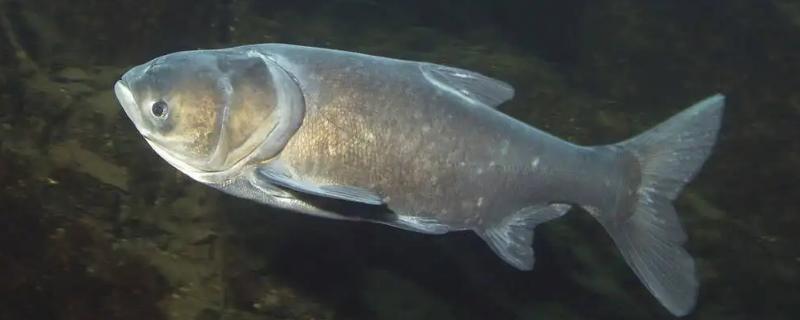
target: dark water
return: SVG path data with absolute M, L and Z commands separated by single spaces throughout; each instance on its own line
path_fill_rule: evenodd
M 600 226 L 580 210 L 537 229 L 535 271 L 519 272 L 500 261 L 475 235 L 462 233 L 431 237 L 376 225 L 336 222 L 284 212 L 227 196 L 192 181 L 166 164 L 144 143 L 113 97 L 112 84 L 128 68 L 162 54 L 185 49 L 223 47 L 246 43 L 281 42 L 336 48 L 401 58 L 433 61 L 480 71 L 515 85 L 518 97 L 500 110 L 572 141 L 587 144 L 610 143 L 632 136 L 706 96 L 720 91 L 729 97 L 718 149 L 676 203 L 690 238 L 687 249 L 697 259 L 701 286 L 699 304 L 689 319 L 796 319 L 800 314 L 800 145 L 800 2 L 791 0 L 605 1 L 433 1 L 308 0 L 286 1 L 224 0 L 215 2 L 138 0 L 106 1 L 0 1 L 0 311 L 0 319 L 658 319 L 672 318 L 638 282 Z

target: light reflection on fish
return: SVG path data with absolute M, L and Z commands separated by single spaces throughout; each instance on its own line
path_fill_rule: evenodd
M 236 196 L 308 214 L 330 218 L 378 222 L 413 231 L 434 234 L 463 230 L 475 231 L 504 261 L 522 270 L 532 269 L 534 262 L 532 243 L 534 226 L 565 214 L 573 205 L 582 207 L 598 220 L 609 233 L 625 259 L 650 292 L 674 315 L 686 315 L 695 305 L 698 287 L 693 260 L 681 246 L 687 239 L 671 203 L 700 168 L 715 143 L 725 100 L 720 94 L 709 97 L 641 135 L 617 144 L 587 147 L 567 142 L 494 110 L 497 106 L 513 97 L 514 89 L 506 83 L 466 70 L 428 63 L 398 60 L 334 50 L 278 44 L 263 44 L 216 50 L 202 50 L 172 53 L 131 69 L 115 85 L 116 95 L 128 116 L 155 151 L 169 163 L 197 181 Z

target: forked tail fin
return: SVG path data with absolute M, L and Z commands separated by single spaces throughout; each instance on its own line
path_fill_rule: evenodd
M 724 104 L 724 96 L 715 94 L 640 135 L 616 145 L 635 158 L 641 171 L 638 181 L 631 181 L 639 188 L 631 196 L 629 212 L 601 212 L 596 216 L 609 233 L 628 264 L 650 292 L 672 313 L 678 316 L 687 315 L 696 304 L 698 288 L 694 261 L 682 246 L 687 238 L 672 203 L 684 186 L 693 178 L 709 155 L 716 141 Z

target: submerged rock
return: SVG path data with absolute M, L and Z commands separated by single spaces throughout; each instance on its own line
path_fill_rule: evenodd
M 115 164 L 92 152 L 81 147 L 80 143 L 74 140 L 70 140 L 63 143 L 57 144 L 50 147 L 48 152 L 55 166 L 73 169 L 87 174 L 97 179 L 102 182 L 118 188 L 124 191 L 128 191 L 128 169 Z
M 58 82 L 82 82 L 90 80 L 90 75 L 85 71 L 77 67 L 67 67 L 62 69 L 54 74 L 53 79 Z

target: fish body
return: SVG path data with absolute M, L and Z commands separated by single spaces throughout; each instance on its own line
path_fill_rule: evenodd
M 617 144 L 601 146 L 580 146 L 558 138 L 497 111 L 496 107 L 513 97 L 514 89 L 508 84 L 471 71 L 424 62 L 408 61 L 327 49 L 278 44 L 261 44 L 224 49 L 187 51 L 163 56 L 129 70 L 115 86 L 117 96 L 127 114 L 155 151 L 168 162 L 196 180 L 236 196 L 287 209 L 328 218 L 371 221 L 432 235 L 461 230 L 475 231 L 506 262 L 524 271 L 534 267 L 533 230 L 536 225 L 564 215 L 573 205 L 583 207 L 604 226 L 644 285 L 675 315 L 684 315 L 694 307 L 698 288 L 693 260 L 681 246 L 687 240 L 671 202 L 701 167 L 716 140 L 724 99 L 721 95 L 709 97 L 641 135 Z

